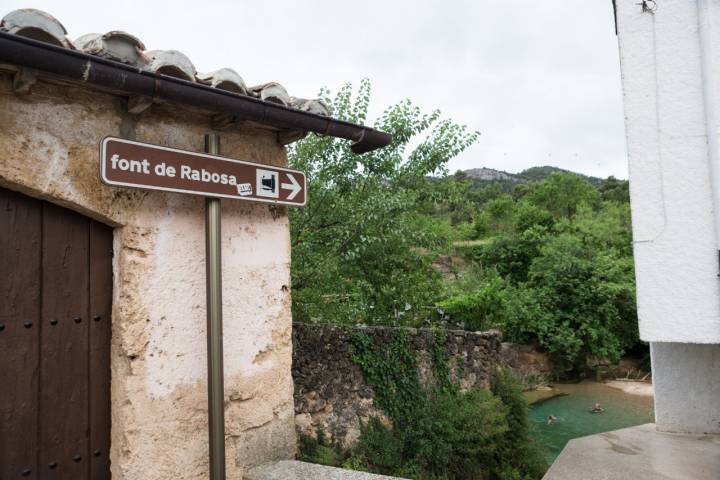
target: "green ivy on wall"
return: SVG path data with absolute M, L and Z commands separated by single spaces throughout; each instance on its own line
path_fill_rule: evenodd
M 317 440 L 306 438 L 301 443 L 301 458 L 338 466 L 417 480 L 466 480 L 482 478 L 510 480 L 539 480 L 547 469 L 542 452 L 530 438 L 526 403 L 516 380 L 510 375 L 499 371 L 493 378 L 492 391 L 476 387 L 463 393 L 455 383 L 449 361 L 449 334 L 434 330 L 426 341 L 433 383 L 424 386 L 420 381 L 416 356 L 415 338 L 405 329 L 392 331 L 380 331 L 375 334 L 356 330 L 350 331 L 351 359 L 361 370 L 368 385 L 373 388 L 375 405 L 386 413 L 392 424 L 373 416 L 361 429 L 361 436 L 351 448 L 344 450 L 337 445 L 329 445 L 320 434 Z M 453 367 L 463 372 L 465 359 L 460 355 Z
M 434 330 L 431 342 L 431 365 L 436 384 L 436 388 L 445 393 L 455 393 L 459 390 L 456 383 L 452 381 L 448 358 L 448 336 L 446 332 L 438 330 Z
M 409 421 L 415 410 L 427 399 L 427 393 L 420 384 L 414 347 L 410 334 L 405 329 L 396 329 L 388 342 L 375 341 L 363 331 L 353 331 L 351 338 L 352 351 L 351 360 L 360 367 L 367 382 L 374 389 L 376 405 L 384 411 L 395 425 L 402 425 Z M 447 348 L 448 338 L 446 333 L 434 330 L 430 343 L 431 368 L 435 382 L 434 388 L 444 393 L 456 393 L 459 389 L 452 379 L 449 365 Z
M 375 392 L 375 402 L 388 416 L 397 425 L 403 425 L 409 420 L 414 406 L 423 401 L 424 395 L 418 379 L 415 356 L 411 346 L 411 340 L 409 334 L 404 330 L 399 329 L 393 332 L 390 342 L 383 345 L 378 345 L 364 332 L 354 332 L 351 339 L 352 349 L 352 359 L 361 369 L 366 380 Z

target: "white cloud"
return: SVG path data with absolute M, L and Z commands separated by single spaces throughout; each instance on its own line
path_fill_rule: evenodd
M 450 164 L 451 169 L 485 166 L 512 171 L 537 165 L 550 164 L 594 175 L 627 177 L 618 55 L 610 0 L 585 0 L 384 1 L 344 2 L 322 0 L 258 2 L 207 0 L 203 2 L 120 1 L 112 2 L 35 0 L 32 6 L 53 14 L 65 25 L 72 40 L 85 33 L 122 29 L 139 37 L 149 49 L 177 49 L 187 54 L 201 72 L 227 66 L 236 69 L 250 85 L 277 80 L 295 96 L 314 96 L 322 85 L 335 89 L 345 82 L 357 82 L 365 76 L 373 81 L 373 114 L 391 103 L 408 97 L 427 110 L 438 108 L 447 116 L 483 133 L 478 143 Z M 23 1 L 5 0 L 1 14 L 29 5 Z

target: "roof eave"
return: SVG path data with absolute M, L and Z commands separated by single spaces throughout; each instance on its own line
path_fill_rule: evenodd
M 31 68 L 63 77 L 78 83 L 107 88 L 129 95 L 137 95 L 179 103 L 220 113 L 234 115 L 241 119 L 249 120 L 283 129 L 307 131 L 353 141 L 351 148 L 354 153 L 365 153 L 387 145 L 393 140 L 391 135 L 371 128 L 261 100 L 256 98 L 149 71 L 111 60 L 5 32 L 0 32 L 0 62 Z

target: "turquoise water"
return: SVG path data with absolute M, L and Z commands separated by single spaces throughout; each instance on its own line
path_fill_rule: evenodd
M 647 423 L 654 422 L 653 403 L 652 397 L 627 394 L 619 390 L 593 382 L 583 382 L 578 384 L 556 384 L 555 387 L 566 395 L 539 402 L 530 408 L 530 418 L 535 427 L 534 435 L 547 449 L 547 459 L 551 464 L 570 439 Z M 601 413 L 591 413 L 590 409 L 598 401 L 605 410 Z M 547 419 L 550 414 L 558 418 L 553 424 L 548 424 Z

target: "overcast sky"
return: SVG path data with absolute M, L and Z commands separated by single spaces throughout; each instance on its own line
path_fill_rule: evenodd
M 627 178 L 620 76 L 611 0 L 517 0 L 431 1 L 367 0 L 352 2 L 338 0 L 204 1 L 37 1 L 2 0 L 3 15 L 13 9 L 31 7 L 48 11 L 62 22 L 73 40 L 84 33 L 123 30 L 138 36 L 149 49 L 177 49 L 188 55 L 200 72 L 223 67 L 235 68 L 250 86 L 275 80 L 283 84 L 293 96 L 313 97 L 323 85 L 335 89 L 347 81 L 356 83 L 365 76 L 373 83 L 372 115 L 406 97 L 428 110 L 439 108 L 444 115 L 483 133 L 477 144 L 449 164 L 451 170 L 484 166 L 514 172 L 536 165 L 552 165 L 592 175 Z

